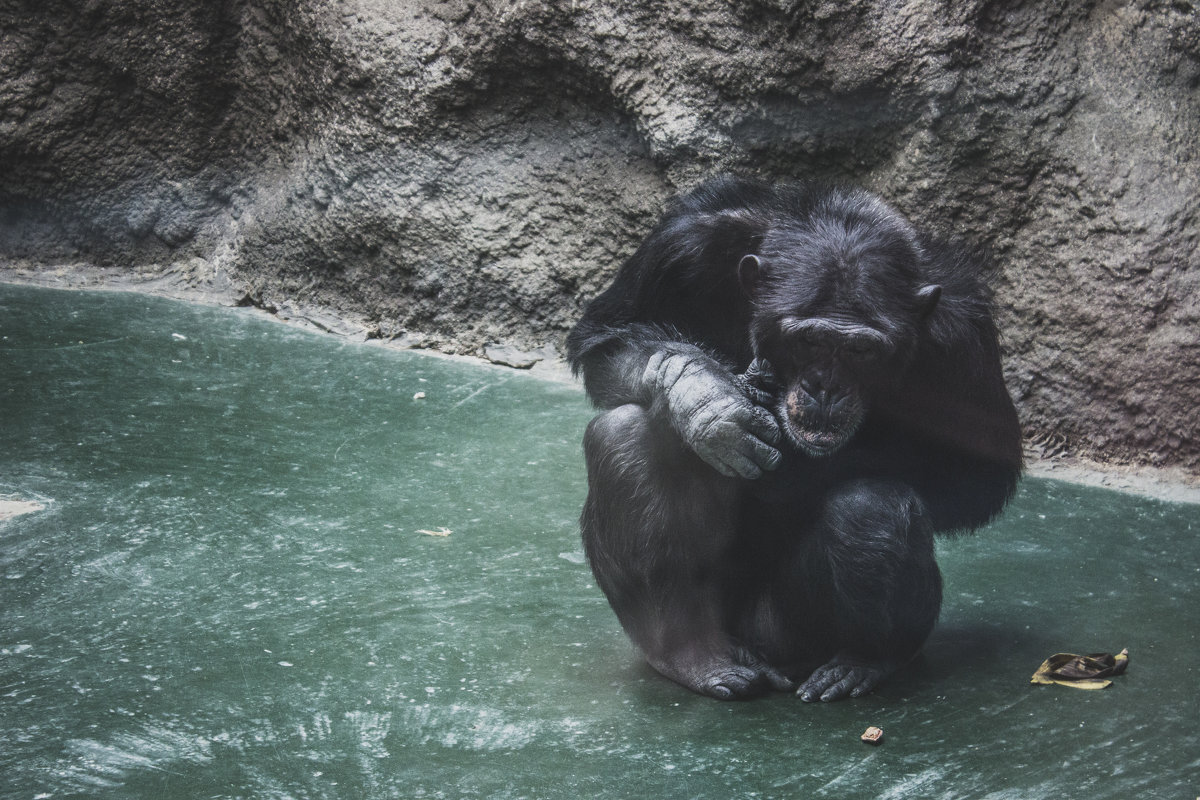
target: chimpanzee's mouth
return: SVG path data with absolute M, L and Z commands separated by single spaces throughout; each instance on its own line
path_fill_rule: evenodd
M 851 423 L 832 429 L 815 429 L 803 427 L 795 420 L 789 416 L 782 416 L 784 423 L 782 427 L 788 440 L 803 453 L 814 458 L 826 457 L 840 450 L 856 433 L 861 421 L 861 417 L 841 421 Z
M 820 433 L 809 433 L 803 437 L 806 444 L 815 449 L 823 451 L 831 451 L 841 446 L 844 438 L 834 433 L 822 432 Z
M 795 430 L 793 425 L 788 425 L 793 440 L 802 451 L 811 456 L 818 457 L 830 455 L 841 447 L 848 437 L 838 433 L 821 431 L 803 431 Z

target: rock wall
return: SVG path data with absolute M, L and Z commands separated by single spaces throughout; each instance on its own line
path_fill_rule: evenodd
M 648 229 L 666 196 L 717 170 L 735 170 L 770 178 L 817 177 L 865 184 L 931 228 L 988 244 L 1001 265 L 998 293 L 1010 384 L 1033 442 L 1044 450 L 1179 467 L 1200 474 L 1196 411 L 1200 403 L 1200 15 L 1194 2 L 1028 2 L 909 0 L 526 0 L 211 0 L 0 0 L 0 260 L 28 268 L 91 264 L 229 278 L 256 304 L 307 303 L 365 320 L 378 336 L 451 351 L 480 353 L 493 342 L 528 350 L 558 346 L 575 317 Z

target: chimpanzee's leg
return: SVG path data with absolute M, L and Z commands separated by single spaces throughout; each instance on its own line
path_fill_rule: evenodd
M 596 578 L 626 631 L 656 670 L 689 689 L 721 699 L 741 697 L 769 688 L 787 689 L 795 685 L 731 641 L 726 632 L 722 562 L 733 535 L 738 480 L 720 475 L 684 446 L 666 424 L 656 423 L 641 406 L 630 404 L 602 413 L 589 424 L 584 443 L 589 489 L 581 520 L 585 549 Z
M 814 533 L 818 551 L 822 551 L 829 570 L 836 655 L 801 684 L 796 693 L 805 701 L 830 700 L 865 694 L 918 652 L 934 625 L 941 605 L 941 577 L 934 558 L 932 529 L 920 498 L 909 487 L 897 482 L 859 480 L 836 489 L 827 500 Z

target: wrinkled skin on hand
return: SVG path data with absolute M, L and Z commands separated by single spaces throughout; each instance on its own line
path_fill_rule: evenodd
M 756 358 L 750 363 L 745 372 L 740 375 L 735 376 L 734 381 L 750 400 L 757 405 L 770 409 L 778 402 L 778 394 L 783 391 L 774 372 L 769 363 L 760 358 Z
M 750 387 L 748 381 L 735 379 L 708 357 L 659 351 L 650 357 L 642 379 L 653 395 L 665 399 L 669 423 L 699 457 L 723 475 L 753 480 L 778 466 L 782 455 L 776 447 L 780 440 L 780 431 L 773 415 L 753 402 L 747 392 Z

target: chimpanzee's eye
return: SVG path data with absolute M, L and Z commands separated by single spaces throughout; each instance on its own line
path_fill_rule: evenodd
M 880 350 L 868 343 L 862 342 L 851 342 L 846 346 L 845 351 L 848 357 L 858 363 L 869 363 L 878 360 L 881 354 Z
M 796 338 L 796 344 L 799 350 L 809 356 L 822 356 L 830 354 L 832 350 L 831 344 L 827 338 L 813 333 L 809 333 Z

